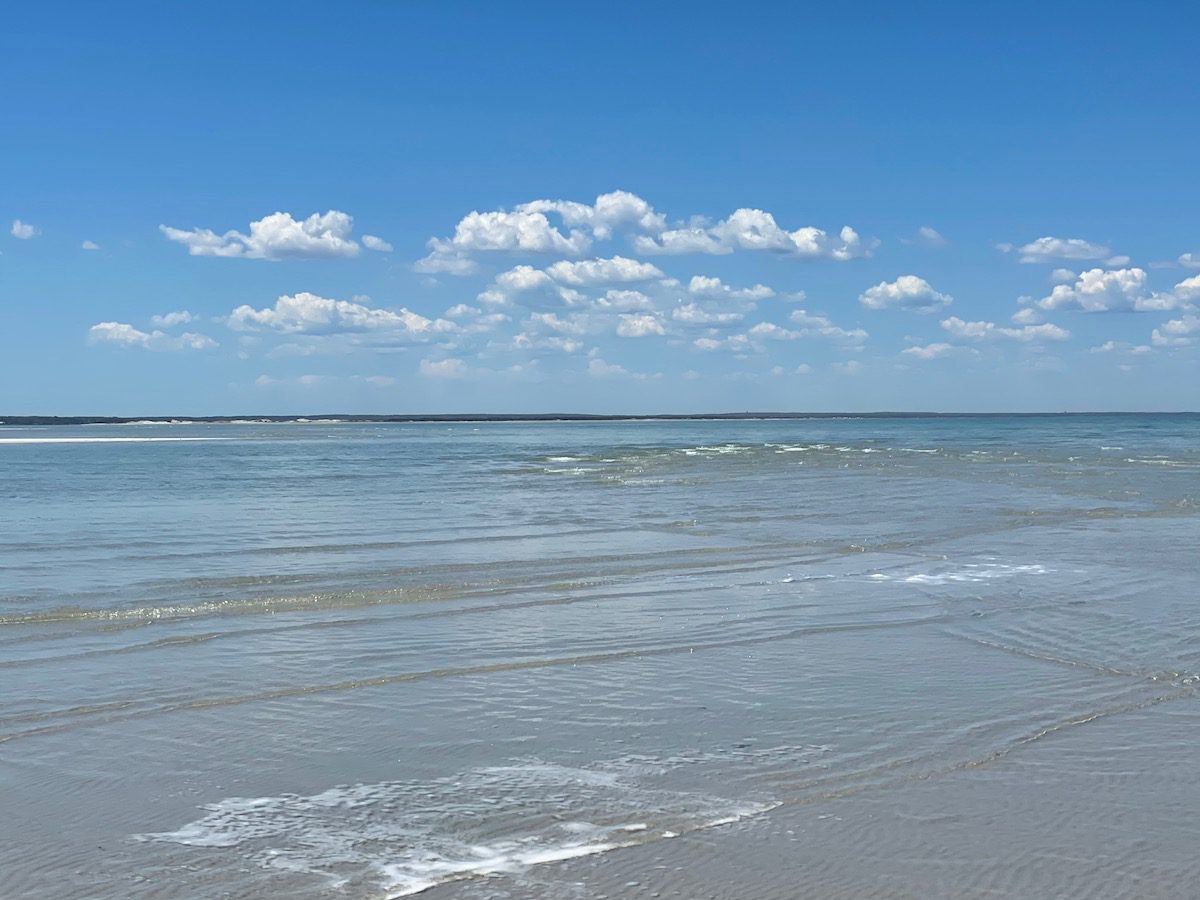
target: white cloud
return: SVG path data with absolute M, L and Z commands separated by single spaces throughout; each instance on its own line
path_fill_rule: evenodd
M 685 324 L 696 325 L 729 324 L 740 321 L 744 318 L 744 313 L 732 311 L 715 312 L 706 310 L 693 301 L 676 307 L 672 311 L 672 318 Z
M 459 222 L 450 238 L 433 238 L 427 243 L 431 253 L 414 266 L 419 271 L 463 275 L 472 273 L 477 267 L 470 256 L 475 253 L 500 251 L 534 253 L 552 253 L 567 256 L 579 256 L 591 249 L 592 239 L 608 240 L 614 227 L 620 225 L 657 229 L 663 227 L 663 221 L 644 200 L 627 192 L 618 191 L 598 196 L 594 205 L 562 200 L 537 200 L 522 204 L 509 211 L 471 212 Z M 546 214 L 556 215 L 566 227 L 565 231 L 554 225 Z
M 1044 323 L 1036 325 L 1027 325 L 1018 329 L 1006 328 L 999 329 L 1000 335 L 1025 342 L 1034 342 L 1043 340 L 1058 341 L 1065 341 L 1070 339 L 1071 333 L 1067 330 L 1051 323 Z
M 23 222 L 19 219 L 14 219 L 11 226 L 10 233 L 14 237 L 21 240 L 29 240 L 41 233 L 38 228 L 28 223 Z
M 101 249 L 100 245 L 90 240 L 83 240 L 81 244 L 81 249 L 91 251 L 97 251 Z
M 539 350 L 551 350 L 571 354 L 577 354 L 585 348 L 583 342 L 573 337 L 567 337 L 559 335 L 536 335 L 523 332 L 514 336 L 511 343 L 511 349 L 522 351 Z
M 1051 273 L 1049 279 L 1052 284 L 1059 284 L 1068 283 L 1076 280 L 1077 276 L 1073 270 L 1065 268 L 1056 268 Z
M 1153 352 L 1152 347 L 1147 345 L 1134 345 L 1124 342 L 1117 342 L 1112 340 L 1108 340 L 1102 344 L 1090 348 L 1089 352 L 1093 354 L 1120 352 L 1135 356 L 1140 356 Z
M 662 271 L 652 264 L 617 256 L 610 259 L 595 259 L 575 262 L 569 261 L 560 261 L 548 267 L 544 272 L 559 283 L 578 286 L 587 285 L 638 282 L 663 277 Z
M 1031 307 L 1023 307 L 1011 316 L 1011 320 L 1016 324 L 1023 325 L 1038 324 L 1042 322 L 1042 317 L 1036 310 Z
M 931 343 L 924 346 L 911 346 L 903 350 L 902 352 L 924 360 L 929 360 L 944 356 L 956 350 L 953 345 L 946 343 Z
M 359 245 L 351 237 L 353 218 L 344 212 L 331 210 L 322 215 L 315 213 L 302 220 L 296 220 L 289 213 L 277 212 L 250 223 L 248 235 L 232 229 L 220 235 L 208 229 L 183 230 L 160 224 L 160 230 L 168 239 L 186 246 L 190 255 L 197 256 L 262 259 L 269 260 L 352 257 L 359 253 Z
M 715 337 L 716 331 L 711 329 L 708 335 L 695 339 L 692 346 L 699 350 L 706 351 L 725 349 L 740 354 L 765 351 L 764 341 L 790 341 L 813 337 L 822 337 L 857 349 L 868 337 L 867 332 L 861 329 L 847 330 L 833 324 L 827 317 L 811 314 L 801 309 L 792 312 L 788 318 L 799 328 L 789 328 L 770 322 L 760 322 L 753 325 L 743 334 L 733 334 L 723 338 Z
M 507 292 L 516 292 L 534 290 L 552 286 L 553 280 L 546 272 L 527 265 L 521 265 L 495 276 L 495 285 Z
M 736 289 L 723 283 L 720 278 L 704 276 L 693 276 L 690 280 L 688 286 L 689 293 L 699 296 L 719 298 L 726 297 L 733 299 L 756 301 L 770 298 L 775 296 L 775 291 L 766 285 L 756 284 L 749 288 Z
M 926 247 L 932 249 L 940 249 L 946 247 L 949 243 L 946 238 L 931 226 L 922 226 L 918 229 L 915 238 L 902 238 L 901 243 L 912 245 L 914 244 Z
M 1000 327 L 989 321 L 967 321 L 953 316 L 941 321 L 941 327 L 953 336 L 960 339 L 979 340 L 990 338 L 1007 338 L 1025 342 L 1032 342 L 1045 340 L 1064 341 L 1070 338 L 1070 331 L 1049 323 L 1028 325 L 1018 328 Z
M 1176 294 L 1150 292 L 1147 286 L 1147 273 L 1139 268 L 1108 270 L 1095 268 L 1081 273 L 1074 284 L 1061 284 L 1054 287 L 1049 295 L 1038 301 L 1037 305 L 1043 309 L 1077 309 L 1087 312 L 1132 311 L 1161 311 L 1179 308 L 1189 292 L 1187 280 L 1176 286 Z
M 1200 274 L 1186 279 L 1176 284 L 1174 290 L 1174 294 L 1179 300 L 1188 302 L 1200 300 Z
M 1178 319 L 1170 320 L 1160 327 L 1153 330 L 1151 338 L 1154 346 L 1164 347 L 1177 346 L 1185 346 L 1191 344 L 1195 340 L 1189 336 L 1200 331 L 1200 316 L 1189 313 Z
M 160 315 L 154 315 L 151 319 L 152 324 L 161 328 L 169 328 L 181 324 L 188 324 L 197 318 L 187 310 L 182 310 Z
M 595 377 L 603 377 L 626 376 L 630 374 L 624 367 L 616 364 L 610 364 L 598 357 L 590 359 L 588 366 L 588 373 Z
M 573 316 L 563 319 L 553 312 L 546 313 L 533 313 L 529 318 L 528 323 L 544 327 L 562 334 L 577 336 L 586 334 L 586 324 L 579 317 Z
M 654 305 L 650 297 L 641 291 L 625 289 L 609 289 L 604 296 L 595 301 L 596 308 L 600 310 L 626 311 L 643 310 L 654 310 Z
M 951 296 L 935 291 L 927 281 L 915 275 L 902 275 L 893 282 L 883 282 L 864 291 L 859 298 L 860 303 L 865 307 L 878 310 L 887 309 L 905 309 L 923 313 L 932 313 L 949 305 L 954 301 Z
M 387 241 L 374 235 L 364 234 L 362 238 L 362 243 L 367 249 L 378 252 L 392 252 L 393 246 Z
M 665 335 L 664 325 L 657 315 L 651 314 L 620 314 L 616 332 L 619 336 L 630 338 L 643 337 L 653 335 Z
M 433 237 L 427 243 L 430 253 L 414 265 L 418 271 L 466 275 L 476 270 L 475 255 L 491 252 L 551 253 L 575 258 L 589 252 L 594 241 L 609 241 L 619 231 L 625 231 L 635 249 L 644 254 L 668 254 L 691 253 L 724 254 L 742 250 L 766 250 L 804 258 L 824 258 L 846 260 L 869 255 L 878 242 L 865 242 L 847 225 L 835 236 L 813 226 L 784 231 L 769 212 L 741 207 L 716 225 L 698 218 L 668 228 L 666 218 L 641 197 L 621 190 L 597 196 L 594 204 L 565 200 L 541 199 L 519 204 L 509 210 L 473 211 L 461 219 L 450 237 Z
M 774 323 L 762 322 L 754 325 L 747 332 L 750 337 L 754 338 L 778 340 L 793 340 L 804 336 L 803 332 L 784 328 Z
M 1029 264 L 1048 263 L 1057 260 L 1099 260 L 1111 256 L 1111 250 L 1108 246 L 1096 244 L 1077 238 L 1059 238 L 1046 236 L 1024 245 L 1017 250 L 1021 255 L 1020 262 Z
M 238 306 L 228 318 L 228 324 L 235 329 L 269 328 L 283 333 L 324 335 L 352 332 L 384 332 L 412 337 L 454 330 L 456 326 L 444 319 L 432 320 L 406 309 L 391 310 L 366 306 L 362 303 L 324 298 L 308 292 L 280 296 L 274 306 L 258 310 L 248 305 Z
M 441 379 L 456 379 L 464 377 L 467 373 L 467 367 L 464 361 L 458 358 L 448 358 L 439 360 L 424 359 L 420 361 L 418 372 L 422 377 Z
M 430 274 L 449 274 L 459 276 L 465 276 L 474 273 L 478 267 L 476 263 L 463 253 L 455 251 L 450 247 L 441 243 L 434 245 L 432 241 L 434 252 L 413 264 L 413 269 L 418 272 Z
M 650 254 L 728 254 L 737 250 L 768 251 L 804 258 L 827 258 L 842 261 L 870 255 L 877 242 L 864 242 L 853 228 L 845 225 L 835 238 L 822 230 L 811 226 L 788 231 L 780 227 L 772 214 L 759 209 L 741 208 L 713 226 L 696 225 L 660 231 L 657 235 L 643 235 L 635 238 L 634 245 L 640 252 Z
M 1189 252 L 1181 255 L 1178 259 L 1179 265 L 1188 268 L 1200 268 L 1200 253 L 1193 253 Z
M 938 247 L 945 246 L 948 242 L 940 233 L 930 226 L 923 226 L 918 229 L 918 237 L 929 246 Z
M 611 237 L 614 226 L 630 225 L 643 230 L 660 230 L 665 228 L 665 219 L 652 208 L 644 199 L 626 191 L 614 191 L 597 197 L 594 205 L 571 201 L 536 200 L 516 207 L 517 212 L 536 213 L 553 212 L 558 214 L 567 226 L 587 226 L 597 240 L 605 240 Z
M 642 380 L 661 377 L 659 373 L 652 374 L 632 372 L 617 364 L 610 364 L 598 356 L 594 356 L 589 360 L 587 372 L 590 376 L 601 378 L 628 378 Z
M 811 336 L 818 336 L 846 343 L 859 345 L 866 341 L 869 336 L 867 332 L 861 328 L 845 329 L 836 325 L 827 317 L 810 313 L 802 309 L 796 309 L 789 316 L 790 321 L 800 326 L 799 334 L 804 337 Z
M 971 322 L 965 321 L 958 317 L 953 316 L 941 321 L 941 327 L 950 333 L 953 337 L 968 339 L 977 339 L 989 336 L 996 328 L 995 323 L 984 321 L 977 321 Z
M 552 296 L 569 306 L 580 306 L 588 301 L 588 297 L 576 288 L 597 285 L 631 283 L 661 278 L 663 274 L 655 265 L 618 256 L 578 261 L 562 260 L 545 269 L 540 269 L 527 265 L 519 265 L 497 275 L 491 285 L 477 297 L 481 302 L 493 305 L 506 305 L 520 294 L 536 292 Z M 611 308 L 622 301 L 622 295 L 610 291 L 604 302 L 597 302 L 597 306 Z M 634 299 L 633 294 L 625 294 L 624 299 L 630 301 Z
M 90 343 L 112 343 L 128 347 L 140 347 L 153 350 L 199 350 L 210 349 L 218 346 L 217 342 L 205 335 L 189 332 L 176 336 L 170 336 L 159 330 L 145 332 L 127 323 L 111 322 L 102 322 L 92 326 L 89 330 L 88 337 Z

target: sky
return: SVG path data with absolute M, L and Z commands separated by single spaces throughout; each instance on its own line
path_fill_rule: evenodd
M 32 3 L 7 11 L 0 47 L 0 415 L 172 415 L 473 412 L 966 411 L 1197 410 L 1200 399 L 1200 89 L 1194 41 L 1200 8 L 1188 3 L 823 4 L 281 3 L 179 5 Z

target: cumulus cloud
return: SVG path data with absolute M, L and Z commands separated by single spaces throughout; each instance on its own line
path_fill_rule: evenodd
M 711 328 L 706 336 L 695 339 L 691 344 L 700 351 L 730 350 L 736 353 L 764 352 L 766 341 L 791 341 L 814 337 L 826 339 L 853 349 L 860 347 L 868 337 L 867 331 L 860 329 L 847 330 L 838 326 L 825 316 L 813 314 L 801 309 L 792 312 L 789 317 L 790 322 L 799 327 L 791 328 L 771 322 L 759 322 L 748 328 L 745 333 L 733 334 L 723 338 L 716 337 L 716 330 Z
M 618 256 L 608 259 L 594 259 L 582 261 L 560 261 L 547 268 L 545 273 L 559 283 L 577 286 L 586 285 L 624 283 L 644 281 L 664 276 L 662 271 L 652 264 Z
M 991 338 L 1007 338 L 1029 343 L 1041 341 L 1064 341 L 1070 338 L 1070 331 L 1050 323 L 1025 325 L 1019 328 L 1001 327 L 990 321 L 967 321 L 953 316 L 941 321 L 941 327 L 954 337 L 969 340 L 981 340 Z
M 524 294 L 540 294 L 552 297 L 569 306 L 578 306 L 587 302 L 589 298 L 577 288 L 613 284 L 627 284 L 662 278 L 663 274 L 655 265 L 623 257 L 618 256 L 578 261 L 562 260 L 542 270 L 528 265 L 519 265 L 497 275 L 491 285 L 478 296 L 481 302 L 494 305 L 504 305 Z M 596 305 L 612 307 L 621 303 L 622 295 L 610 291 L 605 303 Z M 625 294 L 624 299 L 633 301 L 633 294 Z
M 1108 258 L 1111 254 L 1109 246 L 1097 244 L 1079 238 L 1061 238 L 1045 236 L 1017 248 L 1017 252 L 1021 255 L 1020 262 L 1030 264 L 1049 263 L 1060 260 L 1099 260 Z
M 1011 319 L 1015 324 L 1024 325 L 1038 324 L 1042 322 L 1042 317 L 1034 308 L 1026 306 L 1020 309 L 1012 315 Z
M 558 334 L 550 335 L 540 335 L 523 332 L 514 336 L 511 343 L 511 349 L 522 351 L 550 350 L 570 354 L 576 354 L 583 350 L 585 345 L 578 338 L 563 336 Z
M 629 378 L 639 380 L 643 380 L 660 377 L 659 373 L 652 374 L 633 372 L 618 364 L 610 364 L 598 356 L 592 356 L 588 364 L 588 374 L 593 377 L 602 378 Z
M 858 299 L 864 307 L 877 310 L 890 309 L 904 309 L 922 313 L 929 313 L 937 311 L 951 304 L 954 300 L 951 296 L 938 292 L 924 279 L 914 275 L 902 275 L 893 282 L 883 282 L 864 291 Z
M 654 335 L 665 335 L 665 329 L 661 320 L 656 314 L 620 314 L 616 332 L 619 336 L 629 338 L 644 337 Z
M 1150 292 L 1147 283 L 1147 273 L 1139 268 L 1108 270 L 1094 268 L 1081 273 L 1075 282 L 1055 286 L 1049 295 L 1038 301 L 1037 305 L 1045 310 L 1076 309 L 1088 312 L 1133 311 L 1161 311 L 1179 308 L 1187 300 L 1190 289 L 1187 281 L 1177 284 L 1175 293 Z
M 615 226 L 628 225 L 643 230 L 662 230 L 666 224 L 664 217 L 653 209 L 648 202 L 634 194 L 623 191 L 614 191 L 597 197 L 594 205 L 572 201 L 554 200 L 536 200 L 516 207 L 516 212 L 529 213 L 539 213 L 552 212 L 558 214 L 567 226 L 581 226 L 589 228 L 596 239 L 605 240 L 611 238 Z
M 1178 264 L 1186 268 L 1200 268 L 1200 253 L 1193 253 L 1189 252 L 1181 255 L 1178 259 Z
M 367 249 L 378 252 L 391 252 L 394 248 L 389 242 L 379 237 L 365 233 L 362 238 L 362 243 Z
M 664 230 L 654 235 L 639 235 L 634 240 L 634 246 L 640 252 L 648 254 L 727 254 L 738 250 L 767 251 L 803 258 L 825 258 L 842 261 L 869 256 L 876 245 L 875 241 L 864 242 L 853 228 L 846 226 L 835 236 L 811 226 L 788 231 L 781 227 L 771 213 L 758 209 L 740 208 L 714 225 L 707 226 L 700 224 Z
M 110 343 L 126 347 L 139 347 L 152 350 L 205 350 L 218 346 L 217 342 L 205 335 L 189 332 L 175 336 L 169 335 L 158 329 L 149 332 L 143 331 L 130 324 L 110 321 L 98 323 L 89 329 L 88 338 L 90 343 Z
M 688 325 L 711 325 L 730 324 L 740 321 L 744 318 L 744 313 L 733 311 L 711 311 L 694 302 L 678 305 L 673 309 L 671 315 L 673 319 Z
M 501 251 L 578 256 L 590 251 L 593 239 L 604 240 L 611 238 L 614 227 L 626 225 L 636 228 L 661 229 L 666 222 L 641 198 L 623 190 L 600 195 L 593 204 L 561 200 L 536 200 L 516 206 L 513 210 L 472 211 L 459 221 L 452 236 L 445 238 L 433 238 L 427 243 L 430 254 L 415 264 L 417 271 L 465 275 L 477 270 L 471 254 Z M 563 224 L 555 225 L 548 216 L 553 215 Z
M 190 323 L 197 318 L 187 310 L 181 310 L 164 314 L 152 316 L 151 321 L 154 326 L 162 328 L 169 328 L 177 325 Z
M 864 343 L 868 337 L 868 332 L 860 328 L 846 329 L 836 325 L 826 316 L 813 314 L 801 309 L 796 309 L 789 316 L 789 320 L 800 327 L 798 332 L 800 337 L 816 336 L 856 345 Z
M 190 255 L 197 256 L 275 260 L 350 257 L 356 256 L 360 251 L 359 244 L 352 239 L 353 218 L 344 212 L 331 210 L 323 214 L 313 214 L 300 221 L 285 212 L 277 212 L 250 223 L 248 234 L 232 230 L 218 234 L 209 229 L 185 230 L 160 224 L 160 231 L 170 240 L 186 246 Z
M 539 326 L 563 334 L 578 336 L 585 334 L 587 330 L 586 322 L 578 316 L 570 316 L 566 318 L 561 318 L 554 312 L 546 313 L 532 313 L 526 324 Z
M 694 276 L 690 279 L 687 290 L 692 294 L 703 297 L 722 298 L 756 301 L 775 297 L 775 290 L 763 284 L 756 284 L 749 288 L 734 288 L 723 283 L 720 278 L 704 276 Z
M 456 330 L 453 323 L 443 319 L 432 320 L 403 308 L 393 310 L 373 307 L 357 302 L 324 298 L 308 292 L 280 296 L 272 308 L 256 309 L 248 305 L 239 306 L 227 317 L 229 326 L 238 330 L 265 328 L 288 334 L 303 334 L 324 335 L 352 332 L 380 332 L 411 337 L 417 337 Z
M 97 251 L 101 249 L 100 245 L 90 240 L 83 240 L 81 243 L 81 249 L 91 251 Z
M 940 249 L 946 247 L 949 243 L 946 238 L 931 226 L 920 226 L 914 238 L 902 238 L 901 243 L 912 245 L 917 245 L 932 249 Z
M 1189 336 L 1200 331 L 1200 316 L 1189 313 L 1178 319 L 1170 320 L 1160 327 L 1153 330 L 1151 338 L 1153 346 L 1164 347 L 1173 347 L 1190 345 L 1195 339 Z
M 911 355 L 923 360 L 929 360 L 944 356 L 951 353 L 956 349 L 953 345 L 946 343 L 931 343 L 924 346 L 911 346 L 901 351 L 905 354 Z
M 422 377 L 438 379 L 456 379 L 465 377 L 468 371 L 466 364 L 462 359 L 452 357 L 439 360 L 422 359 L 419 364 L 418 373 Z
M 29 240 L 41 233 L 38 228 L 28 223 L 23 222 L 19 219 L 14 219 L 10 229 L 10 234 L 14 237 L 21 240 Z
M 638 290 L 622 289 L 609 289 L 604 296 L 596 299 L 594 304 L 597 309 L 603 311 L 620 311 L 653 310 L 654 304 L 650 297 Z
M 1109 340 L 1101 344 L 1090 348 L 1089 352 L 1093 354 L 1103 354 L 1120 352 L 1136 356 L 1144 355 L 1153 352 L 1152 347 L 1145 345 L 1134 345 L 1124 342 L 1118 342 Z
M 519 204 L 510 209 L 470 212 L 458 222 L 452 236 L 431 238 L 427 243 L 429 254 L 414 265 L 418 271 L 464 275 L 477 271 L 476 255 L 492 252 L 547 254 L 575 257 L 589 253 L 594 242 L 611 240 L 622 230 L 637 251 L 646 254 L 726 254 L 741 250 L 763 250 L 804 258 L 851 259 L 870 255 L 877 241 L 864 241 L 848 225 L 835 235 L 811 226 L 785 231 L 768 211 L 741 207 L 716 224 L 698 217 L 669 227 L 666 218 L 641 197 L 622 190 L 600 195 L 593 204 L 576 201 L 541 199 Z
M 1181 301 L 1187 303 L 1194 301 L 1200 301 L 1200 274 L 1186 279 L 1176 284 L 1174 290 L 1174 296 Z

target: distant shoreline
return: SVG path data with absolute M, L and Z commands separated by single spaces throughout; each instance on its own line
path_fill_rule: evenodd
M 188 424 L 255 424 L 458 423 L 698 421 L 810 420 L 849 419 L 1063 417 L 1112 416 L 1200 416 L 1198 411 L 1136 412 L 1124 411 L 1054 412 L 963 412 L 873 411 L 869 412 L 738 412 L 670 414 L 597 414 L 575 413 L 513 414 L 356 414 L 175 416 L 0 416 L 0 426 L 153 425 Z

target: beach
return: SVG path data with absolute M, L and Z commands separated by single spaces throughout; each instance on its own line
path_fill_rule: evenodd
M 446 422 L 116 424 L 0 427 L 0 679 L 0 897 L 552 898 L 1184 897 L 1200 877 L 1192 818 L 1200 796 L 1193 746 L 1200 721 L 1200 415 L 857 417 L 743 421 Z

